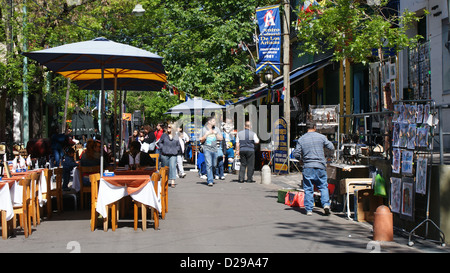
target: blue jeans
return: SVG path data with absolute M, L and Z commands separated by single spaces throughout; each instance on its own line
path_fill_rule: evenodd
M 330 206 L 329 199 L 329 195 L 326 170 L 322 169 L 314 168 L 304 168 L 302 173 L 303 177 L 303 188 L 305 192 L 304 204 L 306 211 L 312 211 L 314 204 L 314 184 L 318 188 L 321 194 L 321 200 L 322 206 Z
M 217 158 L 217 162 L 218 161 L 216 166 L 217 166 L 215 170 L 215 175 L 218 176 L 220 177 L 218 178 L 224 177 L 224 165 L 223 156 L 221 156 Z
M 177 160 L 177 155 L 162 155 L 161 153 L 160 157 L 161 161 L 161 167 L 169 166 L 169 174 L 168 179 L 171 180 L 175 180 L 176 178 L 176 174 L 177 166 L 176 168 Z
M 205 149 L 204 150 L 203 152 L 204 154 L 206 166 L 207 176 L 207 182 L 208 184 L 212 184 L 213 183 L 214 175 L 214 169 L 216 165 L 217 167 L 217 154 L 216 152 L 212 152 Z

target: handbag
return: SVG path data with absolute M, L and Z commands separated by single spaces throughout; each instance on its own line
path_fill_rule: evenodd
M 233 169 L 236 170 L 240 170 L 240 163 L 239 156 L 236 156 L 233 162 Z
M 150 144 L 145 142 L 143 143 L 142 143 L 140 151 L 145 153 L 149 153 L 148 152 L 150 148 Z
M 285 200 L 285 205 L 287 205 L 291 207 L 304 207 L 304 195 L 305 195 L 303 191 L 290 191 L 286 193 Z

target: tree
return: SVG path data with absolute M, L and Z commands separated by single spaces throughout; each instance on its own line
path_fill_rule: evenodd
M 299 11 L 298 32 L 299 46 L 303 54 L 315 54 L 324 53 L 331 50 L 335 61 L 340 61 L 348 59 L 356 63 L 366 63 L 371 59 L 373 49 L 379 49 L 385 47 L 394 49 L 398 52 L 405 48 L 415 46 L 420 36 L 409 38 L 405 32 L 412 23 L 421 19 L 412 12 L 405 11 L 400 16 L 389 4 L 390 0 L 380 0 L 378 4 L 370 5 L 364 0 L 357 1 L 353 0 L 322 0 L 319 5 L 314 5 L 310 6 L 311 12 Z

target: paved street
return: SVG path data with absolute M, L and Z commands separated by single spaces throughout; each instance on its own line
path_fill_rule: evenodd
M 303 210 L 292 208 L 277 202 L 277 189 L 297 185 L 299 175 L 294 174 L 287 176 L 272 176 L 272 185 L 260 185 L 260 172 L 255 177 L 256 183 L 237 183 L 237 175 L 227 175 L 225 180 L 217 180 L 213 187 L 208 187 L 205 180 L 198 177 L 197 173 L 189 171 L 184 179 L 177 179 L 177 188 L 169 188 L 169 210 L 165 220 L 160 220 L 160 230 L 154 230 L 150 221 L 147 231 L 133 230 L 132 219 L 120 219 L 118 230 L 105 232 L 100 229 L 90 232 L 90 211 L 66 211 L 42 222 L 28 239 L 21 234 L 0 242 L 0 252 L 47 252 L 67 253 L 73 250 L 85 253 L 121 252 L 134 253 L 148 252 L 159 253 L 365 253 L 376 251 L 392 253 L 439 252 L 448 252 L 448 248 L 443 248 L 434 244 L 418 242 L 414 247 L 407 247 L 407 238 L 396 236 L 394 242 L 384 243 L 372 242 L 371 225 L 345 219 L 341 213 L 335 213 L 329 216 L 322 215 L 322 209 L 317 209 L 312 216 L 306 216 Z

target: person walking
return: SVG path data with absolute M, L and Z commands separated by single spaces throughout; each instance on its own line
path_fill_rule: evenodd
M 216 126 L 216 119 L 213 117 L 209 117 L 205 123 L 205 125 L 202 130 L 200 141 L 202 143 L 203 151 L 205 159 L 207 172 L 207 182 L 208 186 L 213 186 L 214 180 L 214 169 L 217 164 L 217 141 L 221 141 L 223 138 L 221 130 Z
M 172 132 L 172 125 L 170 124 L 161 126 L 164 132 L 161 136 L 158 143 L 159 147 L 159 151 L 161 160 L 161 167 L 169 166 L 169 185 L 173 188 L 175 187 L 175 183 L 177 168 L 177 157 L 181 152 L 181 146 L 179 140 L 175 138 Z
M 189 141 L 189 136 L 183 131 L 183 127 L 182 126 L 178 128 L 178 133 L 177 131 L 176 137 L 179 140 L 181 148 L 181 155 L 180 153 L 177 157 L 177 166 L 178 176 L 182 178 L 183 178 L 187 175 L 186 174 L 184 171 L 183 163 L 185 148 L 186 150 L 186 146 Z
M 331 150 L 334 150 L 334 145 L 322 134 L 316 132 L 316 124 L 311 121 L 306 121 L 307 133 L 300 137 L 293 152 L 293 156 L 297 159 L 303 162 L 303 188 L 305 193 L 304 204 L 307 214 L 308 215 L 312 215 L 312 211 L 314 204 L 314 184 L 318 188 L 321 194 L 321 203 L 326 215 L 330 215 L 330 204 L 328 186 L 327 180 L 326 163 L 324 148 Z
M 254 183 L 253 177 L 255 161 L 255 144 L 259 144 L 259 139 L 255 133 L 251 129 L 251 125 L 250 121 L 246 121 L 245 123 L 244 130 L 237 133 L 236 140 L 236 155 L 240 157 L 240 164 L 241 162 L 238 179 L 239 183 L 244 183 L 245 173 L 247 169 L 247 182 Z

